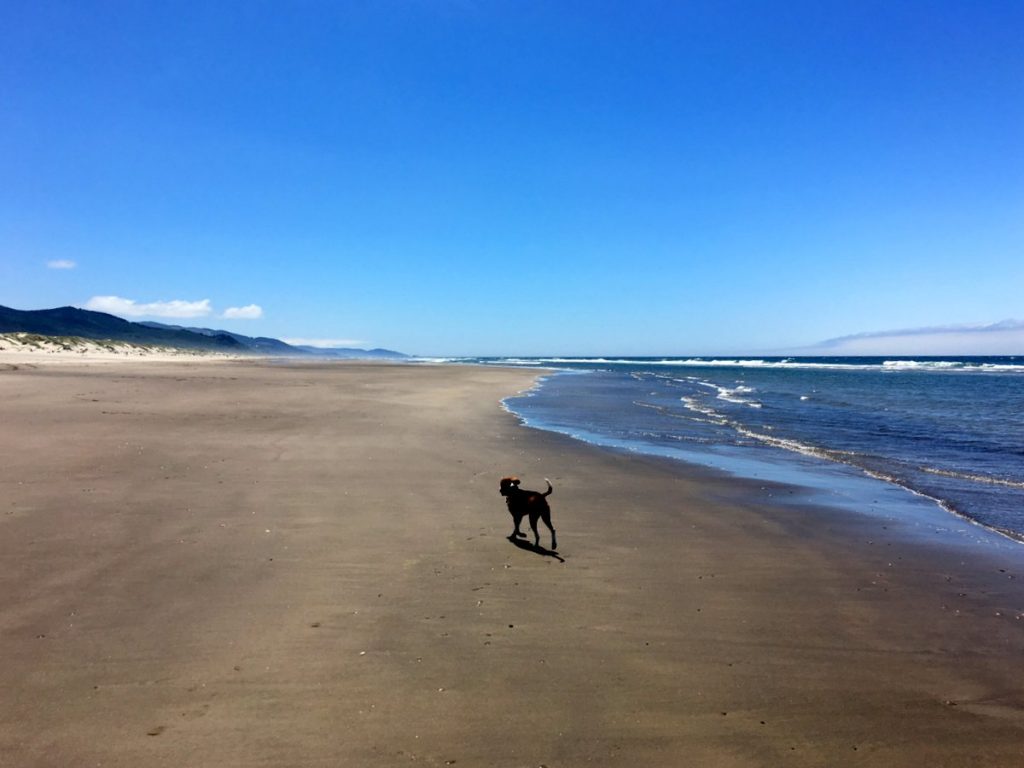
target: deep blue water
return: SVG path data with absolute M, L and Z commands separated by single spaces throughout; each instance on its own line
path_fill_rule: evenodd
M 723 459 L 725 468 L 744 474 L 746 466 L 775 466 L 784 480 L 787 466 L 825 472 L 868 475 L 930 499 L 946 510 L 1024 539 L 1024 357 L 947 358 L 815 358 L 714 359 L 483 359 L 478 362 L 554 367 L 563 372 L 547 377 L 534 392 L 507 400 L 506 405 L 532 426 L 560 431 L 589 441 L 708 463 Z

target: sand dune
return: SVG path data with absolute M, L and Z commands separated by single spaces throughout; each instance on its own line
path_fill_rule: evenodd
M 52 336 L 21 332 L 0 334 L 0 365 L 16 365 L 20 363 L 44 362 L 49 363 L 74 363 L 136 360 L 143 359 L 149 360 L 214 359 L 236 359 L 240 356 L 202 350 L 133 343 L 125 341 L 89 339 L 75 336 Z

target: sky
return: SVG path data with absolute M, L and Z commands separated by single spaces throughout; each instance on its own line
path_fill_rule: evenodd
M 604 2 L 425 0 L 140 3 L 34 0 L 0 5 L 0 304 L 26 310 L 72 305 L 143 319 L 344 346 L 384 347 L 421 355 L 651 355 L 787 353 L 796 350 L 857 354 L 1024 354 L 1024 4 L 1017 2 L 802 2 Z

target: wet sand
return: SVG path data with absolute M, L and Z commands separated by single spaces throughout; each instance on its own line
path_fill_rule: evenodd
M 359 364 L 303 365 L 205 361 L 7 367 L 0 381 L 0 766 L 550 766 L 1014 766 L 1024 764 L 1024 556 L 1016 549 L 982 553 L 908 540 L 878 521 L 778 501 L 782 489 L 725 478 L 663 460 L 618 454 L 520 426 L 497 402 L 532 383 L 531 371 Z M 534 489 L 550 477 L 559 555 L 515 545 L 497 479 L 515 473 Z

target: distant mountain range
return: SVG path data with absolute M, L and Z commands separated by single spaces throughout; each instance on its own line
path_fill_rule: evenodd
M 40 310 L 19 310 L 0 306 L 0 333 L 26 332 L 52 336 L 76 336 L 91 339 L 104 339 L 154 345 L 252 355 L 339 358 L 401 359 L 409 356 L 402 353 L 385 349 L 323 348 L 290 345 L 280 340 L 266 337 L 251 337 L 222 330 L 184 327 L 153 322 L 131 322 L 109 314 L 70 307 Z

